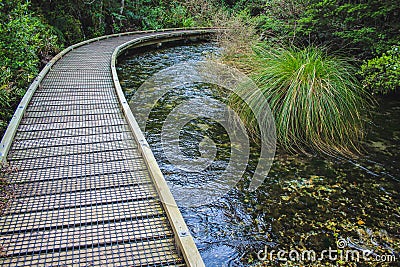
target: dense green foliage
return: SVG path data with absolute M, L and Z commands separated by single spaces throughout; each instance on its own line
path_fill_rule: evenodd
M 369 56 L 374 53 L 380 54 L 390 48 L 390 46 L 400 42 L 400 10 L 398 1 L 382 0 L 343 1 L 323 0 L 310 0 L 310 4 L 298 20 L 299 24 L 299 32 L 313 41 L 328 43 L 336 49 L 352 49 L 354 53 L 364 56 Z
M 369 57 L 375 54 L 381 54 L 400 42 L 400 8 L 397 0 L 367 0 L 357 1 L 353 0 L 347 1 L 321 0 L 266 0 L 256 0 L 251 2 L 241 1 L 235 4 L 237 9 L 248 9 L 257 22 L 260 33 L 269 37 L 288 41 L 300 45 L 309 44 L 328 45 L 335 50 L 346 50 L 360 58 Z
M 29 5 L 24 1 L 20 1 L 0 0 L 0 60 L 1 64 L 0 83 L 0 128 L 4 129 L 8 122 L 19 100 L 24 93 L 29 82 L 37 75 L 40 64 L 52 57 L 59 49 L 57 38 L 53 33 L 52 27 L 46 24 L 41 17 L 36 15 L 29 10 Z
M 188 12 L 187 7 L 182 3 L 173 1 L 171 2 L 153 1 L 149 0 L 131 1 L 124 0 L 120 1 L 105 0 L 97 1 L 74 0 L 52 1 L 48 1 L 32 0 L 32 4 L 35 9 L 46 17 L 50 24 L 54 26 L 58 31 L 58 36 L 68 44 L 75 43 L 82 40 L 102 35 L 126 31 L 154 29 L 177 27 L 187 27 L 195 25 L 195 20 Z
M 382 55 L 367 61 L 361 67 L 361 74 L 363 78 L 364 85 L 371 91 L 374 93 L 388 94 L 386 93 L 394 92 L 400 88 L 400 49 L 396 46 Z

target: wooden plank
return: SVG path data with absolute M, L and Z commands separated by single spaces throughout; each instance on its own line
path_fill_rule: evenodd
M 83 205 L 75 208 L 46 210 L 31 212 L 27 214 L 14 214 L 9 212 L 0 218 L 0 222 L 2 226 L 0 229 L 0 234 L 8 234 L 22 232 L 38 231 L 48 229 L 55 229 L 71 227 L 78 227 L 85 225 L 95 224 L 102 222 L 124 220 L 131 218 L 136 218 L 160 216 L 164 213 L 159 201 L 155 200 L 141 200 L 137 201 L 114 202 L 95 206 L 87 206 Z
M 28 254 L 39 253 L 47 250 L 64 251 L 79 247 L 83 248 L 90 244 L 95 247 L 119 243 L 140 242 L 144 240 L 166 238 L 172 238 L 172 232 L 169 228 L 168 221 L 165 216 L 150 218 L 142 218 L 135 220 L 102 223 L 71 228 L 68 228 L 67 234 L 64 234 L 65 229 L 55 229 L 30 232 L 24 232 L 16 234 L 9 234 L 0 236 L 0 243 L 7 252 L 7 257 Z M 36 246 L 29 246 L 29 242 L 35 241 Z
M 104 119 L 96 121 L 85 121 L 69 122 L 65 122 L 46 124 L 20 124 L 18 131 L 24 132 L 39 131 L 50 131 L 60 129 L 68 129 L 87 128 L 103 126 L 106 126 L 111 124 L 114 125 L 122 125 L 126 124 L 125 120 L 124 119 L 120 117 L 121 118 L 116 118 L 110 121 L 111 120 Z
M 118 113 L 112 113 L 108 114 L 99 114 L 87 115 L 81 116 L 83 115 L 69 116 L 56 116 L 48 117 L 44 116 L 40 117 L 27 117 L 25 116 L 21 122 L 21 125 L 42 124 L 62 124 L 78 122 L 93 121 L 104 121 L 123 120 L 122 114 Z
M 116 102 L 111 104 L 109 103 L 98 103 L 96 104 L 76 105 L 59 105 L 39 106 L 29 106 L 27 111 L 29 112 L 33 111 L 38 112 L 51 112 L 70 111 L 93 110 L 101 108 L 104 109 L 118 109 L 119 107 Z
M 86 153 L 99 153 L 109 151 L 125 149 L 134 149 L 137 147 L 136 143 L 131 140 L 122 140 L 120 141 L 113 141 L 97 143 L 72 145 L 51 147 L 45 147 L 28 149 L 20 150 L 12 150 L 9 155 L 9 159 L 12 160 L 32 159 L 39 158 L 54 157 L 70 155 L 76 155 Z
M 44 195 L 65 193 L 77 191 L 84 189 L 87 190 L 92 190 L 102 188 L 134 186 L 141 184 L 151 183 L 151 180 L 147 171 L 148 170 L 136 170 L 134 171 L 120 172 L 116 173 L 93 175 L 81 177 L 63 178 L 57 178 L 49 180 L 42 180 L 25 183 L 19 183 L 15 185 L 16 189 L 13 193 L 15 197 L 19 198 L 22 197 L 30 197 Z
M 95 121 L 91 120 L 72 121 L 47 123 L 44 120 L 44 123 L 39 123 L 29 124 L 21 123 L 19 126 L 18 131 L 24 132 L 43 131 L 47 131 L 63 129 L 68 129 L 89 128 L 94 127 L 105 126 L 110 125 L 111 122 L 114 125 L 122 125 L 126 124 L 124 118 L 120 116 L 112 116 L 115 117 L 111 119 L 103 118 Z
M 82 249 L 54 252 L 50 251 L 45 254 L 39 254 L 29 255 L 19 258 L 7 258 L 0 260 L 1 266 L 39 266 L 43 267 L 56 266 L 96 266 L 107 267 L 122 266 L 135 266 L 155 266 L 159 265 L 170 266 L 181 266 L 182 260 L 175 252 L 175 246 L 173 238 L 167 239 L 145 241 L 137 243 L 125 243 L 108 246 L 98 247 L 86 247 Z
M 9 180 L 14 183 L 18 183 L 50 180 L 56 178 L 66 178 L 81 177 L 93 175 L 108 174 L 120 172 L 124 172 L 140 170 L 147 169 L 142 158 L 131 158 L 129 159 L 119 160 L 109 159 L 102 162 L 88 164 L 82 163 L 79 165 L 74 165 L 62 167 L 50 167 L 31 170 L 19 170 L 8 175 Z
M 86 101 L 86 104 L 90 103 L 94 103 L 95 104 L 99 103 L 99 99 L 103 99 L 101 98 L 105 97 L 108 99 L 112 99 L 116 97 L 116 95 L 112 93 L 103 94 L 101 93 L 94 92 L 92 93 L 88 93 L 81 95 L 67 95 L 64 97 L 68 98 L 68 101 L 72 100 L 71 101 L 71 102 L 67 104 L 83 104 L 80 102 Z M 65 98 L 60 98 L 61 96 L 60 94 L 57 98 L 57 94 L 55 94 L 51 96 L 46 96 L 44 97 L 37 95 L 31 102 L 34 107 L 34 103 L 47 103 L 50 105 L 58 105 L 58 104 L 66 102 Z
M 82 106 L 91 105 L 97 105 L 110 104 L 115 103 L 112 98 L 104 99 L 99 98 L 101 99 L 86 99 L 88 100 L 83 99 L 79 99 L 59 100 L 49 100 L 46 102 L 46 106 L 59 106 L 84 105 Z M 38 106 L 42 106 L 44 102 L 33 101 L 29 104 L 33 107 Z
M 48 131 L 21 132 L 17 132 L 15 139 L 18 140 L 41 139 L 52 138 L 70 137 L 79 136 L 84 136 L 101 134 L 110 133 L 118 133 L 123 132 L 130 131 L 128 125 L 111 125 L 94 127 L 90 128 L 70 129 L 63 129 Z
M 84 205 L 86 206 L 90 205 L 93 206 L 105 204 L 113 202 L 149 199 L 157 198 L 157 195 L 152 184 L 137 184 L 125 187 L 107 188 L 96 188 L 92 190 L 88 190 L 63 193 L 59 193 L 47 195 L 42 195 L 30 197 L 23 197 L 13 202 L 10 208 L 10 213 L 22 213 L 47 210 L 52 209 L 59 209 L 59 207 L 66 209 L 79 207 Z
M 100 90 L 86 91 L 77 91 L 76 89 L 67 91 L 65 90 L 56 90 L 54 89 L 47 92 L 43 90 L 38 90 L 35 95 L 35 99 L 41 99 L 42 101 L 46 101 L 49 99 L 60 100 L 63 98 L 83 98 L 87 97 L 90 99 L 96 97 L 109 97 L 116 96 L 114 91 L 110 89 L 111 90 L 106 90 L 98 91 Z
M 80 110 L 76 110 L 54 111 L 29 111 L 24 117 L 24 119 L 31 118 L 57 117 L 61 118 L 65 117 L 67 118 L 73 116 L 89 116 L 107 114 L 120 114 L 119 110 L 118 110 L 114 108 L 93 108 L 95 109 Z
M 52 167 L 54 168 L 86 164 L 99 163 L 103 163 L 107 161 L 115 161 L 127 159 L 134 159 L 142 157 L 139 152 L 136 148 L 124 148 L 122 149 L 114 149 L 107 151 L 98 152 L 92 153 L 84 153 L 68 155 L 56 156 L 44 157 L 28 159 L 23 158 L 23 159 L 14 160 L 10 161 L 15 171 L 34 170 Z
M 132 132 L 127 132 L 109 133 L 105 133 L 94 135 L 79 136 L 47 138 L 43 139 L 33 139 L 17 140 L 13 143 L 12 148 L 14 150 L 20 150 L 41 148 L 48 147 L 64 146 L 79 145 L 77 144 L 83 145 L 116 141 L 120 141 L 127 140 L 132 138 Z

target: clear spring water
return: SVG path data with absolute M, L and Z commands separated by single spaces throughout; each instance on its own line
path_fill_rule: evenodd
M 321 155 L 308 156 L 288 154 L 278 149 L 274 163 L 268 177 L 256 192 L 247 192 L 248 180 L 254 170 L 258 154 L 258 145 L 252 142 L 252 155 L 243 180 L 234 189 L 214 203 L 196 208 L 183 208 L 181 211 L 207 266 L 244 266 L 257 263 L 256 253 L 266 245 L 272 248 L 290 248 L 322 250 L 330 246 L 334 248 L 338 237 L 347 238 L 352 246 L 357 249 L 371 249 L 378 253 L 387 253 L 400 257 L 400 204 L 400 154 L 399 150 L 400 138 L 400 99 L 397 95 L 379 99 L 379 108 L 373 111 L 373 119 L 368 124 L 368 135 L 364 142 L 365 155 L 355 160 L 337 158 Z M 212 121 L 200 118 L 186 125 L 181 131 L 180 144 L 185 155 L 196 157 L 199 155 L 199 143 L 205 135 L 213 139 L 218 149 L 216 159 L 210 168 L 203 174 L 188 173 L 175 168 L 164 156 L 160 141 L 162 123 L 173 108 L 183 101 L 200 95 L 215 98 L 221 97 L 211 86 L 203 84 L 187 84 L 172 91 L 163 97 L 152 112 L 148 121 L 145 134 L 166 179 L 172 184 L 184 183 L 190 180 L 207 179 L 207 175 L 218 175 L 223 171 L 229 161 L 230 147 L 229 139 L 223 127 Z M 118 64 L 119 78 L 128 101 L 143 82 L 157 72 L 175 64 L 191 60 L 202 60 L 209 54 L 218 54 L 219 50 L 214 43 L 201 44 L 162 48 L 155 51 L 146 51 L 121 57 Z

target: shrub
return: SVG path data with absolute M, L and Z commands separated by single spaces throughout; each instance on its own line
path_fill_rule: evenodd
M 379 0 L 357 1 L 353 0 L 345 1 L 317 0 L 309 0 L 306 10 L 301 15 L 298 21 L 298 33 L 303 35 L 304 39 L 310 39 L 314 42 L 328 43 L 338 49 L 346 48 L 353 50 L 352 54 L 356 53 L 358 57 L 369 57 L 374 51 L 383 52 L 399 41 L 400 18 L 398 1 L 392 0 L 383 1 Z
M 164 23 L 167 27 L 173 28 L 180 27 L 191 27 L 195 25 L 195 21 L 194 20 L 188 12 L 186 7 L 183 6 L 175 3 L 170 9 Z
M 221 31 L 216 34 L 216 40 L 223 51 L 224 61 L 234 64 L 240 64 L 236 67 L 242 68 L 245 67 L 237 59 L 252 53 L 252 46 L 256 44 L 258 38 L 256 34 L 255 23 L 251 19 L 248 12 L 246 10 L 234 15 L 227 11 L 219 10 L 219 12 L 215 14 L 213 21 L 214 27 L 219 27 L 226 28 L 226 31 Z
M 367 61 L 361 66 L 361 71 L 360 73 L 363 78 L 363 82 L 364 86 L 368 88 L 373 94 L 386 94 L 390 92 L 394 92 L 400 88 L 400 49 L 398 46 L 394 46 L 393 48 L 380 56 Z
M 218 6 L 217 2 L 208 0 L 187 0 L 185 1 L 178 1 L 179 3 L 185 7 L 188 13 L 196 23 L 197 25 L 208 26 L 209 26 L 215 14 L 218 13 L 221 8 Z
M 0 25 L 0 60 L 1 64 L 0 81 L 0 134 L 2 134 L 18 103 L 32 79 L 37 75 L 40 65 L 51 58 L 59 49 L 56 36 L 52 33 L 52 28 L 43 22 L 42 18 L 29 11 L 29 4 L 24 1 L 8 1 L 0 1 L 0 19 L 2 22 Z
M 257 45 L 250 61 L 253 66 L 253 77 L 264 94 L 275 117 L 278 141 L 285 149 L 293 151 L 301 151 L 305 153 L 310 149 L 331 154 L 353 155 L 359 151 L 358 144 L 363 135 L 363 117 L 362 113 L 371 103 L 370 97 L 363 90 L 354 75 L 355 69 L 348 61 L 339 57 L 328 56 L 324 49 L 313 47 L 303 49 L 293 48 L 274 48 Z M 243 116 L 248 117 L 248 112 L 242 112 Z
M 177 3 L 172 3 L 171 5 L 167 6 L 162 5 L 154 7 L 143 7 L 140 11 L 142 18 L 142 24 L 143 29 L 156 29 L 169 28 L 190 27 L 194 26 L 195 22 L 192 16 L 188 11 L 186 7 Z

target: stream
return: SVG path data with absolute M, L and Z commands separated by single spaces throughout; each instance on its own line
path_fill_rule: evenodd
M 250 145 L 251 153 L 248 166 L 241 181 L 225 195 L 212 203 L 196 207 L 180 207 L 182 214 L 194 238 L 206 266 L 246 266 L 255 264 L 260 261 L 257 257 L 257 252 L 267 247 L 273 249 L 311 249 L 318 251 L 336 246 L 338 238 L 346 239 L 349 247 L 360 250 L 368 249 L 377 254 L 386 254 L 400 257 L 400 97 L 396 95 L 377 99 L 379 105 L 372 113 L 372 119 L 367 125 L 368 132 L 363 144 L 364 154 L 355 160 L 318 154 L 308 156 L 297 154 L 288 154 L 278 148 L 273 165 L 263 184 L 256 191 L 251 192 L 247 189 L 259 157 L 259 146 L 253 141 Z M 163 123 L 173 108 L 184 101 L 201 96 L 213 99 L 223 98 L 211 84 L 186 84 L 175 88 L 161 98 L 150 114 L 145 134 L 162 172 L 171 187 L 171 193 L 177 197 L 174 185 L 184 184 L 188 181 L 202 181 L 221 174 L 228 164 L 230 155 L 230 140 L 224 128 L 213 120 L 205 118 L 199 118 L 191 121 L 180 130 L 180 148 L 185 155 L 195 158 L 200 155 L 199 146 L 205 135 L 213 140 L 217 149 L 216 156 L 211 166 L 202 172 L 193 173 L 177 169 L 165 156 L 161 145 L 161 131 Z M 220 50 L 214 42 L 170 47 L 162 47 L 156 50 L 145 50 L 120 56 L 117 69 L 120 81 L 128 102 L 142 83 L 156 73 L 166 68 L 182 62 L 203 60 L 211 55 L 218 55 Z

